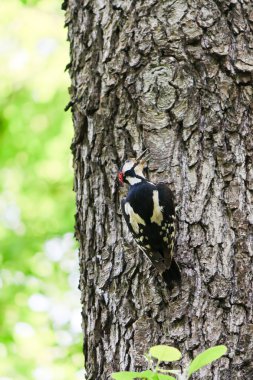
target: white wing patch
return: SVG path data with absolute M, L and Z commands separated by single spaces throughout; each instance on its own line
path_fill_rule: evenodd
M 153 214 L 151 218 L 151 222 L 153 222 L 159 225 L 161 225 L 161 224 L 163 220 L 163 207 L 159 205 L 159 195 L 157 190 L 154 190 L 153 193 Z
M 136 234 L 139 234 L 139 224 L 146 225 L 144 220 L 136 213 L 134 211 L 130 204 L 130 203 L 126 202 L 124 207 L 125 209 L 126 214 L 129 215 L 130 219 L 130 223 L 133 229 Z

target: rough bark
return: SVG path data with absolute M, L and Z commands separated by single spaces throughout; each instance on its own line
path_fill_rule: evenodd
M 227 344 L 229 355 L 201 374 L 206 379 L 249 379 L 253 377 L 252 261 L 253 253 L 253 130 L 252 126 L 253 20 L 253 6 L 250 0 L 82 0 L 66 0 L 64 5 L 71 49 L 71 61 L 69 65 L 71 80 L 71 102 L 75 134 L 72 146 L 74 157 L 76 199 L 77 203 L 76 234 L 80 244 L 80 285 L 82 293 L 84 344 L 87 379 L 108 379 L 111 372 L 123 369 L 135 369 L 146 368 L 142 354 L 152 344 L 165 343 L 178 347 L 183 353 L 185 363 L 203 349 L 216 344 Z M 138 249 L 128 232 L 120 211 L 120 199 L 123 195 L 116 183 L 117 168 L 124 159 L 133 156 L 147 147 L 153 155 L 149 165 L 149 179 L 167 181 L 173 190 L 178 211 L 178 228 L 176 256 L 181 267 L 183 279 L 182 288 L 169 293 L 149 262 Z

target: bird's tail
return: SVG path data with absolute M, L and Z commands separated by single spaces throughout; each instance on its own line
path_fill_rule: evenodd
M 171 289 L 173 288 L 175 284 L 180 284 L 181 280 L 181 275 L 179 267 L 174 258 L 172 258 L 172 260 L 170 268 L 166 270 L 162 273 L 162 276 L 167 285 L 168 285 L 169 289 Z

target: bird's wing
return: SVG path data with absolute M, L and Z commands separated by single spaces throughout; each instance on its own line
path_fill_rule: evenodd
M 126 198 L 123 198 L 121 201 L 121 209 L 125 220 L 130 231 L 134 238 L 136 238 L 137 237 L 133 228 L 130 222 L 130 216 L 127 212 L 126 214 L 125 206 L 126 202 Z
M 121 202 L 121 207 L 124 218 L 127 224 L 128 228 L 138 245 L 139 245 L 140 241 L 141 240 L 139 240 L 143 231 L 144 224 L 140 224 L 139 222 L 142 222 L 142 218 L 129 207 L 131 207 L 129 203 L 129 202 L 126 201 L 126 198 L 123 198 Z
M 146 236 L 150 236 L 149 235 L 152 229 L 151 225 L 146 226 L 143 218 L 143 223 L 139 220 L 140 223 L 137 228 L 138 215 L 137 213 L 136 220 L 134 220 L 135 213 L 130 215 L 130 213 L 126 211 L 125 205 L 128 203 L 124 197 L 121 202 L 121 206 L 123 215 L 126 221 L 128 227 L 139 248 L 145 253 L 159 272 L 164 272 L 170 265 L 169 255 L 164 253 L 161 249 L 161 251 L 155 250 L 151 247 L 149 242 Z M 167 244 L 164 244 L 164 251 L 168 250 Z
M 175 209 L 173 199 L 173 194 L 169 187 L 166 183 L 161 182 L 157 184 L 156 188 L 157 188 L 159 195 L 159 203 L 163 210 L 163 220 L 162 224 L 163 238 L 164 243 L 163 250 L 164 260 L 169 268 L 174 252 L 174 244 L 175 240 L 176 226 Z
M 159 202 L 160 204 L 163 208 L 164 219 L 169 222 L 175 219 L 175 210 L 173 198 L 173 194 L 169 187 L 167 183 L 163 182 L 161 182 L 156 185 L 157 190 L 158 188 L 159 198 Z
M 130 207 L 130 203 L 124 198 L 121 202 L 121 206 L 122 212 L 127 224 L 128 228 L 140 249 L 146 254 L 158 271 L 165 276 L 164 278 L 167 283 L 174 280 L 174 278 L 180 278 L 180 272 L 176 263 L 173 258 L 176 223 L 175 222 L 175 210 L 173 200 L 173 194 L 166 183 L 157 183 L 152 190 L 153 192 L 158 191 L 158 197 L 159 201 L 157 207 L 157 211 L 162 210 L 162 218 L 159 212 L 155 213 L 153 208 L 149 222 L 146 224 L 144 220 L 147 213 L 140 206 L 137 201 L 135 205 L 136 207 L 135 211 Z M 157 204 L 157 198 L 153 195 L 153 202 Z M 147 203 L 146 205 L 148 210 L 152 208 Z M 152 239 L 150 244 L 148 238 Z M 152 192 L 151 194 L 150 199 L 152 199 Z M 175 265 L 177 270 L 175 271 Z

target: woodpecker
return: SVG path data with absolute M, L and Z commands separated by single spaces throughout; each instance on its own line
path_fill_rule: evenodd
M 121 200 L 121 204 L 122 212 L 128 227 L 139 248 L 145 253 L 159 273 L 160 273 L 170 289 L 172 289 L 175 283 L 179 283 L 181 278 L 179 268 L 173 256 L 174 248 L 176 223 L 175 211 L 173 199 L 173 195 L 167 184 L 162 182 L 155 184 L 149 181 L 144 177 L 143 172 L 145 161 L 142 159 L 146 152 L 145 150 L 137 159 L 130 159 L 125 162 L 118 174 L 119 183 L 123 186 L 125 182 L 130 186 L 127 196 Z

